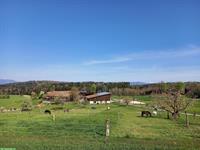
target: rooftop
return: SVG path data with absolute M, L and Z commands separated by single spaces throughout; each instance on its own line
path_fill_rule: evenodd
M 106 95 L 110 95 L 112 93 L 108 92 L 100 92 L 102 93 L 98 93 L 86 96 L 86 98 L 93 98 Z
M 103 92 L 99 93 L 96 93 L 97 96 L 101 96 L 111 94 L 110 92 Z
M 71 91 L 50 91 L 52 92 L 47 92 L 46 96 L 49 97 L 69 97 L 71 95 Z

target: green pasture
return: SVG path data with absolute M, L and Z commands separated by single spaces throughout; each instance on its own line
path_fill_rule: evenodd
M 40 150 L 70 149 L 99 150 L 106 149 L 113 150 L 152 149 L 200 149 L 200 117 L 189 116 L 190 125 L 187 129 L 185 126 L 185 116 L 181 115 L 180 119 L 177 121 L 166 119 L 166 112 L 158 112 L 158 115 L 150 118 L 140 117 L 141 110 L 150 109 L 145 106 L 140 107 L 121 105 L 116 103 L 107 105 L 96 105 L 68 103 L 64 105 L 46 105 L 41 108 L 35 108 L 29 112 L 19 112 L 21 111 L 0 113 L 0 148 L 15 148 L 20 150 L 35 149 Z M 0 107 L 8 108 L 13 107 L 20 108 L 21 103 L 26 100 L 31 98 L 27 96 L 11 96 L 11 99 L 0 99 Z M 110 119 L 110 138 L 105 139 L 105 119 Z M 144 96 L 140 96 L 136 99 L 149 103 L 154 100 L 152 97 Z M 196 101 L 189 109 L 191 112 L 195 109 L 199 113 L 199 101 Z M 52 115 L 44 114 L 44 110 L 49 109 L 56 116 L 54 122 Z M 64 113 L 63 109 L 69 109 L 69 113 Z M 33 100 L 33 104 L 36 105 L 38 100 Z M 107 110 L 108 105 L 111 109 Z M 118 99 L 122 97 L 114 97 Z

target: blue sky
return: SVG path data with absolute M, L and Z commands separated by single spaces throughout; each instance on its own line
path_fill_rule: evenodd
M 149 82 L 172 81 L 200 81 L 200 8 L 200 0 L 144 0 L 81 0 L 0 0 L 0 78 L 10 78 L 18 81 L 37 80 L 85 81 L 138 81 Z

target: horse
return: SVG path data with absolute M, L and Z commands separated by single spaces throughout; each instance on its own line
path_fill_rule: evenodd
M 44 113 L 47 114 L 51 114 L 51 111 L 49 110 L 45 110 Z
M 154 116 L 157 116 L 157 111 L 154 111 L 152 112 Z
M 64 112 L 69 112 L 69 109 L 65 109 Z
M 152 116 L 150 112 L 148 111 L 142 111 L 141 113 L 141 117 L 144 117 L 144 115 L 147 117 L 151 116 L 150 117 Z

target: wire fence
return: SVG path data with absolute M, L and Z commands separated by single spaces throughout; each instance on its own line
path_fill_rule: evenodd
M 127 134 L 129 131 L 135 133 L 140 130 L 150 129 L 156 132 L 168 132 L 177 131 L 177 128 L 171 128 L 176 126 L 181 127 L 185 126 L 184 117 L 182 117 L 182 120 L 175 122 L 171 121 L 164 124 L 159 123 L 158 119 L 163 118 L 163 114 L 156 116 L 154 116 L 150 119 L 145 117 L 141 117 L 141 112 L 137 112 L 129 113 L 121 112 L 117 112 L 109 116 L 109 115 L 105 114 L 100 116 L 102 118 L 98 118 L 95 113 L 75 113 L 67 114 L 63 117 L 58 115 L 54 122 L 51 115 L 47 115 L 43 114 L 40 115 L 41 118 L 34 118 L 35 114 L 30 113 L 29 115 L 28 112 L 25 116 L 21 117 L 21 114 L 14 115 L 10 114 L 5 114 L 4 118 L 0 118 L 0 135 L 8 134 L 19 135 L 40 135 L 56 137 L 59 136 L 79 136 L 83 137 L 85 136 L 100 137 L 104 137 L 106 132 L 105 123 L 106 118 L 111 120 L 110 128 L 111 136 L 117 137 L 121 135 Z M 131 116 L 133 115 L 139 117 L 144 120 L 144 123 L 138 123 L 136 122 L 125 127 L 120 127 L 119 122 L 127 121 L 127 118 L 123 116 Z M 194 135 L 195 133 L 200 131 L 200 117 L 195 118 L 191 115 L 189 115 L 189 123 L 193 128 Z M 80 115 L 87 118 L 80 119 Z M 79 116 L 79 119 L 74 118 L 74 116 Z M 183 131 L 180 127 L 178 130 Z M 180 114 L 183 116 L 185 114 Z M 156 122 L 153 121 L 156 120 Z M 41 120 L 44 119 L 46 120 Z
M 55 120 L 53 119 L 53 115 L 48 115 L 39 113 L 39 115 L 34 113 L 16 113 L 18 114 L 10 113 L 4 113 L 2 118 L 0 115 L 0 134 L 2 135 L 8 133 L 6 134 L 21 135 L 35 135 L 56 136 L 82 136 L 80 137 L 87 136 L 97 137 L 101 136 L 101 137 L 105 136 L 105 121 L 108 117 L 107 113 L 100 116 L 101 117 L 96 116 L 96 113 L 91 113 L 85 112 L 87 113 L 76 113 L 56 114 Z M 118 118 L 115 115 L 114 113 L 114 118 Z

